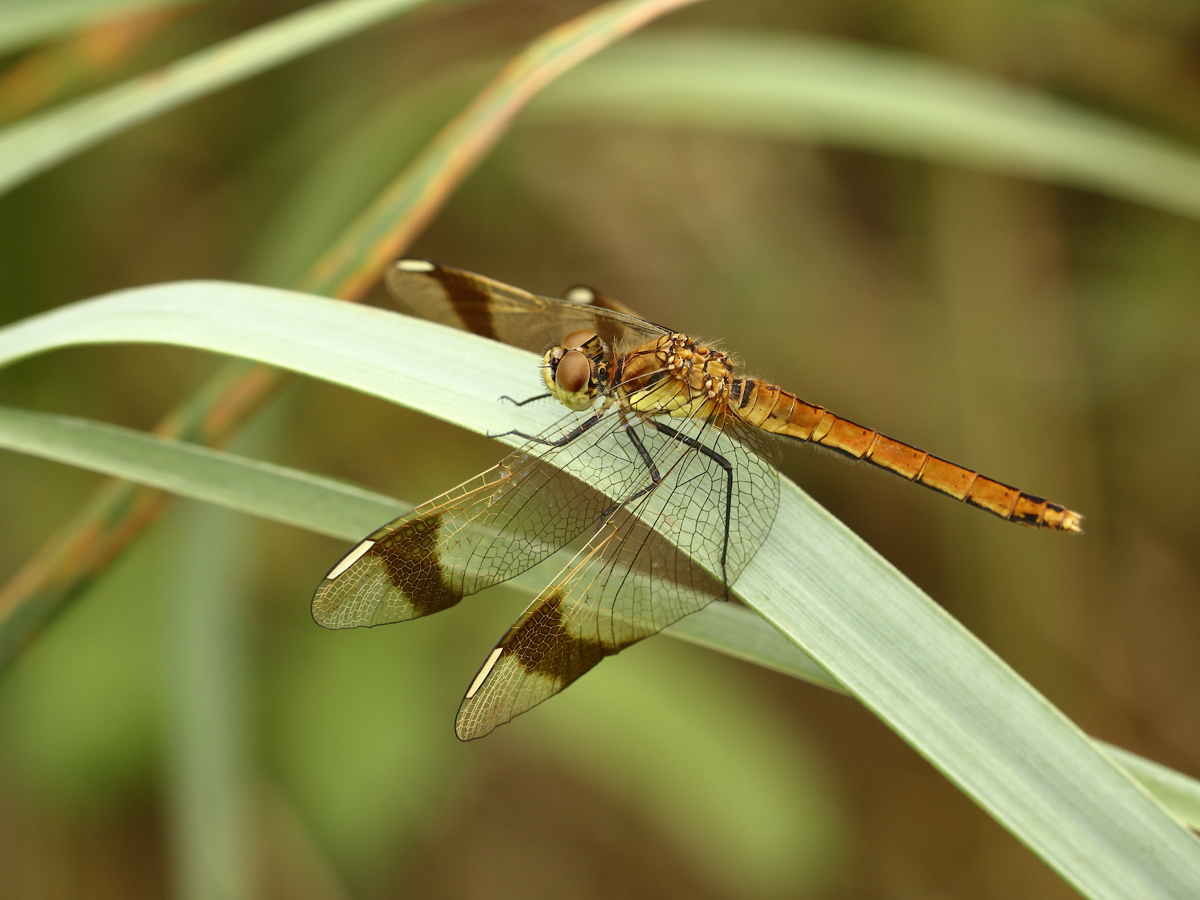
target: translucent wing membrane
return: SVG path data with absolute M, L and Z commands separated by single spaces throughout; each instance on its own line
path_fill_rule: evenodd
M 623 430 L 615 410 L 589 419 L 570 413 L 544 440 L 572 438 L 558 447 L 535 441 L 510 455 L 493 468 L 372 533 L 332 568 L 314 595 L 311 612 L 318 623 L 329 629 L 370 626 L 421 617 L 457 604 L 464 597 L 511 578 L 537 564 L 594 525 L 621 499 L 642 488 L 651 478 L 629 441 L 614 440 L 613 430 Z
M 700 419 L 667 426 L 650 423 L 632 425 L 654 464 L 659 480 L 630 494 L 627 504 L 614 511 L 578 555 L 520 617 L 490 655 L 473 682 L 459 711 L 455 730 L 463 741 L 480 737 L 565 688 L 605 658 L 717 600 L 728 596 L 728 587 L 764 541 L 774 519 L 778 501 L 778 477 L 768 461 L 772 452 L 761 436 L 729 422 L 726 430 Z
M 572 299 L 558 299 L 538 296 L 472 273 L 422 260 L 400 260 L 386 271 L 385 280 L 388 290 L 399 303 L 422 317 L 540 354 L 571 332 L 583 330 L 598 334 L 610 348 L 622 348 L 639 344 L 662 335 L 666 330 L 633 316 L 626 307 L 590 289 L 579 287 L 567 292 Z

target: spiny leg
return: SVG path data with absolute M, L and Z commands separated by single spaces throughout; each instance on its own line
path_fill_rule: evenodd
M 725 599 L 729 600 L 729 586 L 726 570 L 731 528 L 733 484 L 733 467 L 729 460 L 698 440 L 683 434 L 671 427 L 661 423 L 654 423 L 657 430 L 708 457 L 723 469 L 726 475 L 726 490 L 724 520 L 724 536 L 721 555 L 722 581 L 725 588 Z
M 635 501 L 651 492 L 659 486 L 663 480 L 653 459 L 634 430 L 632 425 L 626 422 L 624 426 L 625 431 L 633 444 L 639 456 L 650 474 L 651 483 L 610 507 L 600 516 L 600 528 L 617 509 L 631 504 Z
M 602 408 L 590 418 L 577 426 L 561 438 L 550 440 L 537 435 L 532 435 L 516 430 L 507 432 L 487 435 L 491 438 L 501 438 L 509 436 L 516 436 L 528 441 L 550 447 L 560 448 L 572 442 L 598 423 L 602 418 L 607 408 Z
M 551 393 L 547 392 L 529 398 L 522 401 L 518 401 L 507 395 L 503 395 L 498 399 L 501 401 L 507 401 L 511 403 L 515 406 L 520 407 L 539 400 L 547 399 L 553 396 Z

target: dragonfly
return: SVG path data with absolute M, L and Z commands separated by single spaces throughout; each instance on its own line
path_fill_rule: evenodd
M 579 549 L 493 648 L 469 687 L 454 721 L 460 740 L 479 738 L 564 689 L 600 662 L 716 600 L 729 599 L 731 586 L 766 539 L 779 506 L 778 437 L 819 445 L 884 470 L 1015 523 L 1072 533 L 1081 533 L 1082 515 L 844 419 L 775 385 L 746 376 L 729 353 L 641 318 L 621 303 L 586 287 L 571 288 L 561 299 L 539 296 L 476 274 L 424 260 L 403 259 L 390 266 L 384 279 L 393 298 L 422 317 L 539 353 L 545 392 L 515 404 L 554 400 L 568 410 L 555 426 L 536 435 L 515 431 L 500 435 L 524 442 L 496 466 L 370 533 L 329 570 L 314 594 L 311 613 L 320 625 L 333 629 L 372 626 L 422 617 L 455 606 L 466 596 L 511 579 L 571 544 Z

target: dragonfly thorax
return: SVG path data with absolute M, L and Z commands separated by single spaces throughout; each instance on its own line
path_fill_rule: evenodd
M 671 333 L 641 347 L 629 354 L 622 375 L 622 388 L 632 409 L 648 415 L 693 416 L 707 417 L 727 402 L 734 377 L 732 360 L 728 355 L 710 346 L 700 344 L 682 333 Z
M 596 334 L 586 331 L 577 331 L 570 334 L 545 354 L 543 364 L 543 378 L 550 393 L 568 408 L 575 410 L 585 409 L 593 403 L 599 390 L 599 382 L 603 377 L 608 349 Z

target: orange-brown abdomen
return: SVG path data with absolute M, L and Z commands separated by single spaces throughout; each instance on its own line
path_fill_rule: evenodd
M 1026 493 L 837 416 L 820 407 L 809 404 L 781 388 L 747 379 L 738 379 L 730 390 L 730 404 L 746 422 L 769 432 L 803 441 L 810 441 L 887 470 L 909 480 L 968 503 L 1008 520 L 1031 526 L 1081 533 L 1082 516 L 1063 507 Z

